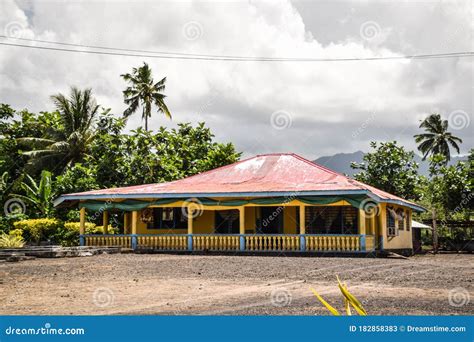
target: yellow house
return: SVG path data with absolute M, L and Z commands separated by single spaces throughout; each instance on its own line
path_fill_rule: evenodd
M 260 155 L 176 181 L 108 189 L 63 195 L 56 200 L 55 205 L 73 201 L 81 208 L 80 245 L 122 246 L 137 249 L 150 249 L 168 251 L 296 252 L 307 253 L 372 253 L 376 251 L 394 251 L 405 254 L 412 254 L 411 221 L 412 211 L 424 211 L 419 205 L 349 178 L 294 154 L 268 154 Z M 86 210 L 102 213 L 106 233 L 98 235 L 85 235 L 85 224 Z M 107 234 L 109 223 L 109 211 L 124 211 L 123 231 L 119 234 Z

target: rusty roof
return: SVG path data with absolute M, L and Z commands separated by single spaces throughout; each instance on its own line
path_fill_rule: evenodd
M 261 197 L 270 196 L 279 196 L 291 194 L 308 195 L 366 194 L 380 201 L 398 203 L 421 208 L 417 205 L 401 198 L 355 180 L 313 162 L 293 153 L 280 153 L 259 155 L 189 177 L 171 182 L 113 188 L 63 195 L 56 201 L 56 205 L 65 200 L 78 200 L 108 198 L 157 198 L 190 197 L 228 197 L 257 196 Z

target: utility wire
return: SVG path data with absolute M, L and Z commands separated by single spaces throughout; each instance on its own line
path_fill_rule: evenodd
M 435 54 L 408 55 L 400 56 L 371 57 L 353 58 L 299 58 L 255 57 L 216 55 L 208 55 L 190 54 L 169 52 L 125 49 L 90 45 L 86 45 L 30 39 L 13 37 L 13 39 L 23 40 L 34 42 L 53 44 L 68 46 L 106 50 L 109 51 L 99 51 L 42 46 L 19 44 L 0 42 L 0 45 L 26 48 L 55 51 L 84 53 L 89 54 L 135 57 L 166 59 L 197 60 L 218 61 L 236 61 L 275 62 L 336 62 L 359 61 L 393 60 L 412 59 L 456 58 L 463 57 L 474 57 L 474 52 L 455 52 Z M 12 39 L 11 37 L 0 35 L 0 38 Z

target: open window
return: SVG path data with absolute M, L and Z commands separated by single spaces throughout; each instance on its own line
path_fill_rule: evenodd
M 386 220 L 387 232 L 387 236 L 395 236 L 397 235 L 396 228 L 396 212 L 393 208 L 389 207 L 387 207 L 386 212 Z

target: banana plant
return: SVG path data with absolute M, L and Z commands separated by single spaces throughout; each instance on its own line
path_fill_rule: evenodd
M 349 291 L 346 284 L 341 282 L 337 275 L 338 287 L 342 294 L 344 299 L 344 307 L 347 315 L 352 315 L 351 306 L 360 316 L 366 316 L 367 314 L 366 310 L 363 307 L 360 301 L 353 295 Z M 322 298 L 316 290 L 312 288 L 310 288 L 313 293 L 318 299 L 333 315 L 337 316 L 341 315 L 337 309 L 335 308 Z
M 52 198 L 53 194 L 52 185 L 52 179 L 50 171 L 43 170 L 40 179 L 39 184 L 30 176 L 26 174 L 26 183 L 24 180 L 21 184 L 21 187 L 27 195 L 11 194 L 11 198 L 12 197 L 22 200 L 31 205 L 38 210 L 42 217 L 49 217 L 51 214 L 53 209 L 52 206 Z

